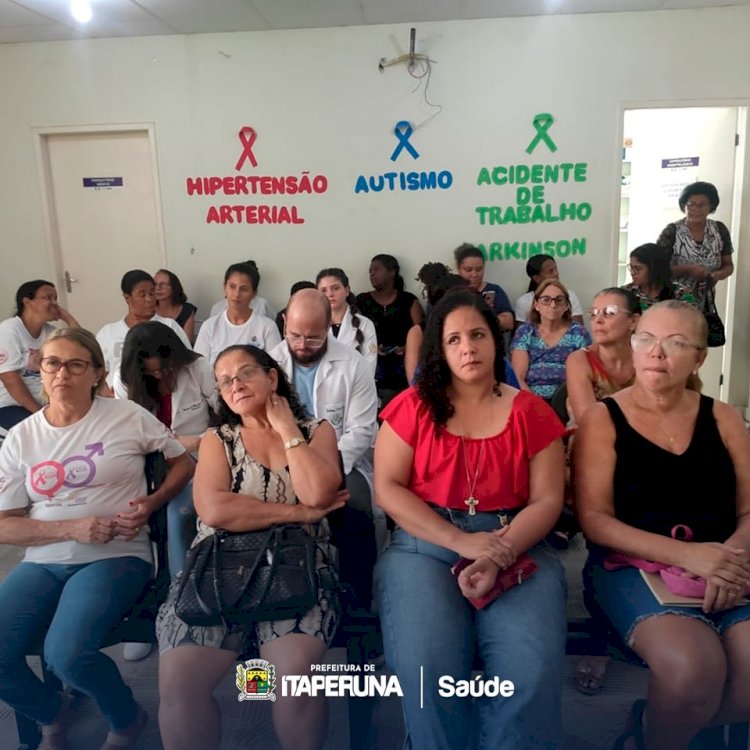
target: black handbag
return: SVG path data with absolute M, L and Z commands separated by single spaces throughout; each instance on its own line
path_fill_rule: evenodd
M 721 347 L 726 343 L 725 328 L 723 323 L 716 308 L 714 296 L 714 290 L 713 286 L 709 286 L 706 293 L 704 313 L 708 328 L 708 347 Z
M 177 616 L 187 624 L 204 626 L 221 625 L 230 626 L 257 622 L 289 619 L 303 615 L 317 602 L 317 582 L 314 539 L 299 525 L 280 525 L 256 531 L 235 533 L 219 529 L 189 550 L 176 596 L 175 608 Z

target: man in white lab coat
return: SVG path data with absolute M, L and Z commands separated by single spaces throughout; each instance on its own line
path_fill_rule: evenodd
M 292 296 L 286 309 L 284 340 L 269 352 L 285 372 L 293 384 L 302 404 L 315 417 L 327 420 L 335 430 L 342 459 L 347 489 L 350 493 L 349 507 L 366 513 L 369 518 L 373 518 L 371 450 L 377 430 L 377 392 L 371 369 L 357 350 L 327 337 L 331 319 L 330 305 L 326 297 L 315 289 L 304 289 Z M 348 542 L 354 542 L 348 530 L 342 529 L 339 540 L 346 535 Z M 382 522 L 377 524 L 379 533 L 385 527 Z M 343 564 L 345 555 L 339 544 Z

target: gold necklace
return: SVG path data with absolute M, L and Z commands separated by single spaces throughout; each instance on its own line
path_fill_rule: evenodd
M 676 437 L 675 435 L 669 433 L 669 432 L 664 425 L 661 419 L 657 416 L 657 424 L 667 438 L 667 439 L 671 447 L 674 444 Z
M 476 508 L 480 501 L 474 497 L 475 493 L 479 472 L 481 466 L 485 444 L 485 438 L 482 439 L 478 461 L 474 474 L 473 483 L 470 479 L 468 460 L 464 436 L 461 434 L 461 439 L 467 485 L 469 492 L 469 496 L 464 502 L 468 507 L 468 514 L 473 517 L 476 513 Z

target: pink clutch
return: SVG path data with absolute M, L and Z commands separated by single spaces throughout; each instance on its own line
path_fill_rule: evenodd
M 706 591 L 706 582 L 704 578 L 687 575 L 685 569 L 674 566 L 668 566 L 662 563 L 642 559 L 620 553 L 613 552 L 606 557 L 603 563 L 604 569 L 610 571 L 619 569 L 623 567 L 635 567 L 650 573 L 658 572 L 667 587 L 672 593 L 680 596 L 703 599 Z M 692 529 L 683 525 L 678 525 L 671 530 L 672 538 L 690 541 L 693 536 Z M 744 595 L 750 595 L 750 585 L 744 590 Z

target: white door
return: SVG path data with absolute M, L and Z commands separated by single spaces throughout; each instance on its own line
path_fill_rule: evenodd
M 124 316 L 126 309 L 120 290 L 120 279 L 127 270 L 140 269 L 153 273 L 164 264 L 163 234 L 155 166 L 148 129 L 131 131 L 48 134 L 42 137 L 42 153 L 51 237 L 57 262 L 57 283 L 60 299 L 83 326 L 95 332 L 104 324 Z
M 621 234 L 627 231 L 627 252 L 641 244 L 655 241 L 665 226 L 681 217 L 677 199 L 683 187 L 698 180 L 714 183 L 720 196 L 720 205 L 712 217 L 731 227 L 735 169 L 737 155 L 736 138 L 738 123 L 738 109 L 734 107 L 703 107 L 636 110 L 626 111 L 624 121 L 624 136 L 628 147 L 625 155 L 629 162 L 629 182 L 623 185 L 623 194 L 627 196 L 628 219 L 621 218 Z M 724 348 L 709 350 L 709 355 L 700 372 L 705 394 L 717 398 L 720 394 L 723 366 Z M 727 301 L 727 282 L 717 284 L 716 301 L 722 318 L 726 323 Z

